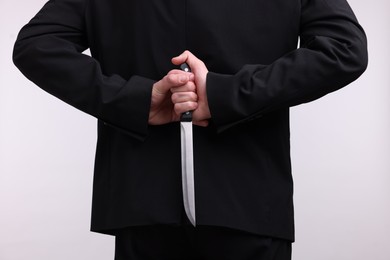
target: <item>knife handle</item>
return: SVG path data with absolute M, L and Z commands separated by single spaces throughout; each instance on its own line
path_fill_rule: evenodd
M 182 122 L 192 122 L 192 111 L 188 111 L 184 113 L 182 113 L 180 120 Z
M 182 113 L 180 120 L 180 121 L 185 122 L 191 122 L 192 120 L 192 111 L 188 111 L 184 113 Z M 191 72 L 191 70 L 188 64 L 187 63 L 183 63 L 180 65 L 180 69 L 186 72 Z
M 191 70 L 188 64 L 187 63 L 183 63 L 180 65 L 180 69 L 186 72 L 191 72 Z

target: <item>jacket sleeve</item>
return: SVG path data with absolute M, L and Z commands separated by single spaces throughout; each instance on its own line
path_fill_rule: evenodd
M 134 76 L 127 80 L 117 75 L 104 75 L 98 61 L 81 53 L 88 48 L 88 39 L 85 27 L 85 13 L 87 0 L 50 0 L 27 25 L 22 28 L 15 43 L 13 57 L 14 62 L 24 75 L 44 90 L 73 106 L 103 121 L 107 124 L 120 129 L 140 140 L 146 137 L 148 126 L 148 117 L 150 105 L 151 90 L 154 80 L 138 76 Z
M 222 131 L 235 125 L 256 119 L 269 112 L 311 101 L 321 97 L 346 85 L 358 78 L 367 67 L 367 45 L 365 33 L 345 0 L 302 0 L 301 12 L 300 35 L 301 47 L 281 57 L 268 65 L 246 65 L 234 75 L 226 75 L 209 72 L 207 78 L 207 92 L 212 119 L 218 130 Z

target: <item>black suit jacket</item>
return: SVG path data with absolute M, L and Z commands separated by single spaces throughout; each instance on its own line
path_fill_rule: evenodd
M 194 147 L 197 223 L 203 225 L 224 226 L 260 234 L 293 240 L 293 185 L 290 162 L 289 125 L 289 107 L 316 99 L 342 87 L 359 77 L 367 65 L 366 38 L 346 0 L 132 0 L 52 0 L 21 30 L 14 48 L 14 62 L 25 75 L 43 89 L 71 105 L 98 119 L 98 139 L 95 168 L 92 219 L 92 231 L 114 234 L 116 229 L 128 226 L 183 223 L 180 154 L 180 133 L 178 123 L 156 126 L 147 125 L 152 85 L 174 67 L 169 60 L 187 48 L 204 61 L 210 71 L 207 78 L 207 93 L 213 122 L 208 128 L 194 127 Z M 92 57 L 81 54 L 87 48 L 91 49 Z M 300 36 L 300 48 L 296 47 Z

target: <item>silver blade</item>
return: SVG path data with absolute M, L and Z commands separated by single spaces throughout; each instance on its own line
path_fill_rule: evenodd
M 182 179 L 183 197 L 184 207 L 188 218 L 194 227 L 196 226 L 195 203 L 195 194 L 194 179 L 193 156 L 193 143 L 192 122 L 182 122 L 180 123 L 181 127 L 181 151 L 182 173 Z

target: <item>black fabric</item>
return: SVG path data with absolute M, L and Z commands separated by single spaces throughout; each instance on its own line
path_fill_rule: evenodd
M 213 123 L 207 128 L 194 127 L 194 147 L 196 218 L 199 225 L 223 226 L 269 236 L 294 240 L 293 191 L 290 156 L 289 107 L 313 100 L 342 87 L 359 77 L 367 65 L 367 46 L 365 34 L 345 0 L 103 0 L 50 0 L 21 31 L 15 44 L 13 60 L 20 70 L 41 88 L 73 106 L 98 118 L 98 141 L 96 155 L 91 230 L 115 235 L 115 229 L 131 226 L 162 224 L 182 224 L 182 201 L 179 123 L 173 123 L 161 126 L 148 126 L 148 118 L 152 85 L 172 69 L 171 58 L 188 49 L 203 61 L 210 71 L 207 77 L 207 94 Z M 88 47 L 91 51 L 92 57 L 81 54 Z M 297 49 L 298 37 L 302 45 Z
M 115 260 L 214 260 L 218 259 L 229 260 L 291 260 L 291 241 L 266 237 L 261 236 L 227 228 L 220 227 L 200 226 L 196 227 L 189 226 L 153 226 L 133 227 L 121 231 L 116 237 Z

